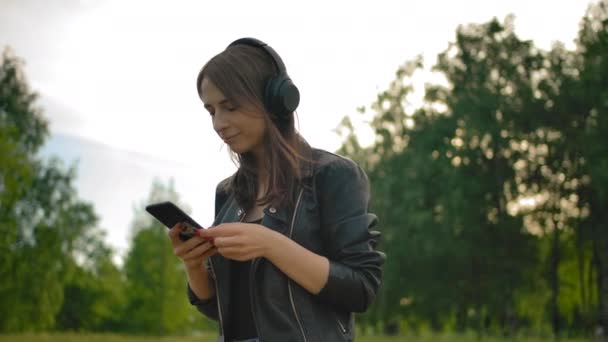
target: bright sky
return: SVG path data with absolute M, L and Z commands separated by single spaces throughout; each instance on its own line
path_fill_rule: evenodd
M 312 145 L 329 150 L 338 149 L 341 140 L 333 131 L 344 115 L 356 114 L 356 107 L 371 104 L 377 93 L 387 87 L 399 65 L 419 54 L 423 54 L 428 65 L 434 63 L 436 54 L 446 48 L 459 24 L 488 22 L 493 16 L 503 20 L 508 13 L 516 14 L 515 30 L 523 39 L 532 39 L 543 49 L 558 39 L 572 49 L 580 21 L 590 0 L 516 0 L 334 1 L 145 1 L 58 0 L 54 1 L 7 0 L 0 2 L 0 48 L 9 44 L 16 54 L 26 61 L 26 75 L 32 87 L 39 92 L 53 135 L 49 152 L 68 160 L 80 159 L 78 186 L 80 197 L 94 203 L 109 243 L 121 253 L 125 251 L 133 207 L 145 199 L 152 177 L 174 178 L 177 190 L 193 210 L 193 216 L 202 222 L 212 222 L 213 191 L 217 182 L 235 170 L 212 129 L 209 117 L 196 95 L 195 78 L 203 64 L 236 38 L 251 36 L 267 41 L 281 55 L 302 96 L 298 111 L 301 131 Z M 92 154 L 73 145 L 86 141 L 100 143 Z M 113 157 L 102 159 L 103 150 Z

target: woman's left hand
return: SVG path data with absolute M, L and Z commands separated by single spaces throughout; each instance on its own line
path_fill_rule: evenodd
M 271 246 L 271 242 L 277 233 L 259 224 L 244 223 L 237 222 L 233 223 L 226 223 L 206 229 L 197 230 L 198 235 L 202 238 L 210 238 L 217 249 L 217 252 L 227 258 L 239 261 L 244 261 L 259 257 L 265 256 Z

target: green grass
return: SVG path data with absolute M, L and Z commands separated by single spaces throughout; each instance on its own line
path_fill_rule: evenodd
M 207 334 L 199 336 L 179 337 L 161 337 L 131 336 L 111 334 L 89 334 L 67 333 L 40 333 L 36 334 L 0 335 L 0 342 L 75 342 L 80 341 L 103 342 L 212 342 L 216 341 L 217 335 L 213 334 Z M 530 337 L 508 338 L 500 338 L 484 337 L 480 339 L 473 335 L 443 334 L 437 335 L 427 334 L 423 336 L 400 336 L 396 337 L 376 336 L 361 336 L 357 338 L 357 342 L 395 342 L 399 341 L 414 342 L 477 342 L 481 341 L 494 342 L 518 342 L 522 341 L 531 342 L 552 341 L 552 338 L 534 338 Z M 590 340 L 582 339 L 560 339 L 560 342 L 587 342 Z
M 198 336 L 180 337 L 160 337 L 134 336 L 111 334 L 91 334 L 85 333 L 81 334 L 75 333 L 41 333 L 37 334 L 0 335 L 0 342 L 75 342 L 80 341 L 103 342 L 196 342 L 213 342 L 217 341 L 217 334 L 211 334 Z

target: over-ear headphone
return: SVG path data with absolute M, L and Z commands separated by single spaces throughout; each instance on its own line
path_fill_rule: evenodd
M 265 84 L 264 97 L 264 105 L 267 110 L 282 119 L 287 118 L 289 114 L 295 111 L 299 103 L 300 97 L 299 91 L 286 72 L 286 68 L 282 60 L 275 50 L 264 42 L 254 38 L 240 38 L 229 44 L 227 48 L 237 45 L 246 45 L 262 49 L 270 56 L 277 69 L 277 74 L 269 79 Z

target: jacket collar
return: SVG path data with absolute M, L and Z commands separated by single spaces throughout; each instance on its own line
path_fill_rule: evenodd
M 300 157 L 300 170 L 303 184 L 314 175 L 314 166 L 315 162 L 312 148 L 303 137 L 298 135 L 298 142 L 297 151 Z M 292 194 L 292 203 L 294 204 L 294 208 L 290 208 L 286 206 L 278 206 L 280 207 L 269 206 L 263 209 L 265 217 L 269 217 L 280 221 L 284 223 L 290 223 L 292 211 L 295 207 L 299 191 L 296 191 L 296 193 Z M 230 202 L 227 216 L 234 222 L 242 221 L 245 215 L 245 211 L 239 206 L 232 194 L 229 200 Z
M 313 173 L 314 164 L 313 155 L 313 149 L 302 136 L 298 136 L 298 147 L 297 151 L 302 159 L 301 160 L 300 169 L 302 178 L 304 179 L 312 177 Z

